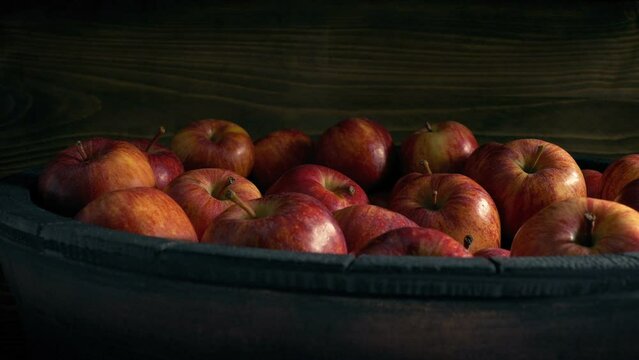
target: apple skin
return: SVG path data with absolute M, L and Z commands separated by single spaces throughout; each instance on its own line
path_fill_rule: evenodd
M 412 256 L 429 256 L 452 257 L 473 257 L 461 244 L 446 234 L 436 229 L 416 227 L 408 227 L 391 230 L 375 238 L 371 241 L 370 245 L 361 251 L 359 255 Z
M 238 206 L 231 207 L 218 216 L 204 234 L 200 242 L 218 244 L 304 252 L 339 254 L 346 254 L 347 250 L 344 236 L 337 222 L 332 215 L 319 201 L 312 197 L 301 193 L 280 193 L 245 202 L 258 215 L 254 219 L 244 210 Z
M 294 192 L 307 194 L 317 199 L 332 212 L 350 206 L 358 204 L 368 204 L 368 199 L 367 194 L 357 183 L 338 171 L 324 166 L 312 164 L 304 164 L 293 168 L 284 173 L 267 191 L 267 195 L 285 192 Z M 351 187 L 353 191 L 352 195 L 349 191 Z
M 552 204 L 540 211 L 523 224 L 517 233 L 512 243 L 511 256 L 547 256 L 588 255 L 612 253 L 634 252 L 639 251 L 639 213 L 631 208 L 615 202 L 606 200 L 582 197 L 569 199 Z M 585 215 L 588 212 L 596 216 L 594 228 L 592 232 L 592 236 L 588 236 Z
M 400 153 L 400 157 L 404 174 L 412 172 L 418 172 L 422 170 L 421 161 L 427 160 L 433 173 L 459 173 L 463 171 L 466 160 L 479 145 L 471 130 L 459 122 L 453 121 L 446 121 L 439 123 L 428 124 L 423 128 L 417 130 L 402 143 Z
M 510 251 L 506 249 L 500 248 L 484 248 L 474 253 L 473 256 L 476 257 L 490 258 L 497 257 L 510 257 Z
M 501 242 L 500 218 L 497 208 L 489 194 L 478 184 L 467 176 L 459 174 L 446 174 L 437 173 L 412 178 L 405 182 L 401 188 L 396 190 L 390 200 L 389 208 L 408 217 L 421 227 L 434 228 L 446 233 L 463 245 L 466 235 L 471 235 L 473 241 L 468 251 L 474 252 L 487 247 L 499 247 Z M 433 203 L 433 190 L 437 190 L 437 204 Z
M 584 177 L 586 185 L 587 193 L 587 197 L 594 198 L 601 198 L 602 178 L 603 174 L 597 170 L 589 169 L 582 169 L 582 173 Z
M 131 143 L 103 138 L 94 138 L 81 143 L 87 158 L 83 158 L 77 145 L 66 148 L 57 154 L 40 175 L 38 182 L 38 190 L 45 207 L 64 215 L 72 216 L 90 202 L 106 192 L 134 187 L 150 187 L 155 186 L 155 177 L 146 155 Z
M 214 168 L 206 168 L 187 171 L 170 183 L 165 190 L 184 210 L 194 227 L 198 237 L 201 238 L 204 232 L 215 218 L 228 208 L 235 204 L 225 197 L 225 190 L 232 189 L 242 200 L 250 200 L 262 197 L 259 189 L 251 182 L 245 178 L 229 170 Z
M 155 178 L 155 186 L 162 191 L 171 181 L 184 172 L 183 164 L 176 154 L 166 147 L 156 143 L 153 143 L 150 148 L 147 149 L 152 140 L 142 139 L 137 139 L 129 141 L 141 150 L 146 153 L 150 165 L 153 170 Z
M 634 180 L 639 178 L 639 154 L 630 154 L 620 158 L 611 163 L 604 171 L 602 177 L 602 183 L 601 198 L 607 200 L 615 200 L 625 185 Z
M 152 187 L 139 187 L 113 191 L 104 194 L 91 202 L 76 215 L 75 219 L 82 222 L 137 234 L 193 242 L 197 242 L 197 235 L 187 216 L 179 205 L 170 197 L 159 189 Z
M 370 189 L 384 181 L 391 174 L 394 164 L 393 142 L 391 135 L 386 128 L 379 124 L 366 118 L 350 118 L 341 121 L 324 132 L 319 139 L 316 146 L 316 163 L 339 171 L 353 180 L 366 190 Z
M 372 239 L 390 230 L 406 227 L 418 227 L 418 225 L 403 215 L 375 205 L 363 204 L 365 205 L 355 205 L 335 211 L 333 214 L 344 234 L 349 253 L 358 254 L 361 250 L 367 246 Z
M 256 184 L 262 189 L 268 189 L 283 173 L 292 168 L 299 165 L 312 162 L 313 156 L 313 144 L 311 138 L 306 134 L 301 131 L 293 129 L 285 129 L 272 132 L 254 143 L 255 149 L 255 161 L 252 172 L 252 176 L 255 180 Z
M 227 120 L 211 119 L 206 119 L 193 122 L 182 129 L 172 138 L 171 148 L 182 161 L 185 169 L 189 170 L 201 168 L 221 168 L 231 170 L 244 177 L 248 176 L 252 169 L 254 162 L 254 146 L 250 135 L 240 126 Z
M 635 179 L 624 186 L 615 200 L 617 202 L 623 204 L 632 208 L 635 210 L 639 211 L 639 179 Z
M 465 173 L 479 183 L 492 197 L 499 210 L 502 226 L 502 247 L 509 248 L 511 239 L 523 223 L 541 209 L 555 202 L 574 197 L 585 197 L 587 193 L 585 181 L 580 168 L 570 154 L 557 145 L 538 139 L 518 139 L 505 144 L 489 143 L 481 146 L 469 158 L 466 163 Z M 544 146 L 536 164 L 535 163 L 539 150 L 539 146 Z

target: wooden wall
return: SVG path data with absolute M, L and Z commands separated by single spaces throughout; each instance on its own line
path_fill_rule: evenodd
M 580 2 L 552 1 L 519 2 L 435 1 L 370 2 L 274 1 L 150 1 L 136 2 L 118 1 L 68 2 L 47 7 L 23 5 L 16 1 L 0 14 L 0 177 L 47 161 L 53 153 L 79 139 L 101 135 L 121 137 L 150 136 L 161 123 L 172 133 L 190 121 L 208 117 L 225 118 L 243 124 L 255 138 L 280 127 L 296 127 L 316 135 L 331 124 L 351 115 L 364 115 L 380 121 L 394 132 L 398 142 L 426 120 L 458 119 L 471 127 L 481 142 L 491 140 L 505 141 L 517 137 L 540 137 L 566 147 L 569 151 L 613 157 L 639 150 L 639 19 L 636 2 Z

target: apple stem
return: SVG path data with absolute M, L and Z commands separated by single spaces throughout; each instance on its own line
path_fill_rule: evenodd
M 424 174 L 431 175 L 433 174 L 431 169 L 427 160 L 422 160 L 421 159 L 420 164 L 424 170 Z
M 463 240 L 463 245 L 465 249 L 469 249 L 472 244 L 474 239 L 473 238 L 471 235 L 466 235 Z
M 256 218 L 256 214 L 254 210 L 232 190 L 231 189 L 227 189 L 225 193 L 225 198 L 232 201 L 233 202 L 241 208 L 253 218 Z
M 542 144 L 541 144 L 537 146 L 537 148 L 534 162 L 530 168 L 532 171 L 535 168 L 541 156 L 544 149 L 544 145 Z
M 161 135 L 163 135 L 166 131 L 164 127 L 162 126 L 160 126 L 157 133 L 155 135 L 151 140 L 147 146 L 145 150 L 145 152 L 148 152 L 151 148 L 157 141 Z
M 433 132 L 433 130 L 431 124 L 427 121 L 426 120 L 425 126 L 428 132 Z
M 227 186 L 232 185 L 234 182 L 235 184 L 236 179 L 234 177 L 230 176 L 227 179 Z
M 88 157 L 88 156 L 85 150 L 81 141 L 79 139 L 76 143 L 76 145 L 78 149 L 78 151 L 82 160 L 83 161 L 87 161 Z
M 353 196 L 355 194 L 356 190 L 354 186 L 353 185 L 349 185 L 347 189 L 348 194 L 351 196 Z
M 433 190 L 432 195 L 432 199 L 433 207 L 436 208 L 437 208 L 437 202 L 438 192 L 437 190 Z
M 584 245 L 588 246 L 592 246 L 592 238 L 594 233 L 594 229 L 596 221 L 596 215 L 590 212 L 585 212 L 584 216 L 586 224 L 586 239 L 587 243 Z

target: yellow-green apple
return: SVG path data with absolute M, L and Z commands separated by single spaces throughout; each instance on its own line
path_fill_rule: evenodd
M 639 179 L 635 179 L 624 186 L 615 200 L 617 202 L 623 204 L 632 208 L 639 211 Z
M 618 159 L 613 162 L 604 170 L 602 178 L 602 183 L 601 198 L 607 200 L 615 200 L 625 185 L 639 177 L 639 154 L 629 154 Z
M 161 135 L 165 133 L 164 127 L 160 127 L 158 133 L 151 139 L 136 139 L 129 141 L 147 154 L 148 160 L 154 173 L 155 179 L 155 186 L 159 189 L 163 190 L 172 180 L 184 172 L 183 164 L 176 154 L 169 149 L 157 143 L 157 141 Z
M 401 145 L 400 156 L 404 173 L 419 172 L 422 170 L 421 161 L 425 160 L 429 162 L 431 169 L 433 173 L 458 173 L 462 171 L 466 160 L 474 150 L 478 147 L 478 143 L 471 130 L 459 122 L 453 121 L 443 121 L 445 122 L 431 124 L 426 122 L 425 127 L 418 130 L 404 140 Z
M 217 217 L 203 235 L 201 242 L 219 244 L 304 252 L 340 254 L 346 254 L 347 250 L 343 234 L 337 222 L 332 215 L 316 198 L 300 193 L 284 193 L 265 196 L 261 198 L 244 202 L 232 192 L 227 190 L 227 196 L 235 201 L 238 205 L 229 208 Z
M 94 138 L 86 141 L 80 142 L 59 152 L 39 176 L 38 189 L 45 206 L 50 209 L 64 215 L 73 215 L 83 207 L 96 198 L 106 192 L 134 187 L 151 187 L 155 185 L 154 173 L 145 154 L 131 143 L 103 138 Z
M 502 247 L 509 248 L 512 238 L 522 224 L 539 210 L 555 202 L 569 198 L 586 196 L 586 184 L 580 168 L 570 154 L 557 145 L 538 139 L 519 139 L 503 144 L 489 143 L 478 148 L 467 161 L 465 173 L 479 183 L 491 195 L 499 210 L 502 226 Z
M 273 194 L 285 192 L 294 192 L 307 194 L 317 199 L 332 212 L 352 205 L 368 203 L 368 198 L 366 193 L 357 183 L 338 171 L 324 166 L 313 164 L 305 164 L 294 167 L 286 172 L 268 189 L 267 194 Z
M 485 248 L 478 251 L 473 254 L 474 257 L 482 257 L 486 258 L 501 257 L 510 257 L 510 251 L 506 249 L 500 248 Z
M 254 163 L 254 146 L 250 135 L 241 127 L 237 124 L 229 121 L 216 119 L 206 119 L 193 122 L 179 131 L 172 139 L 171 148 L 182 161 L 186 170 L 201 168 L 221 168 L 231 170 L 245 177 L 249 175 Z
M 587 193 L 587 197 L 594 198 L 601 198 L 602 180 L 602 173 L 599 171 L 591 169 L 582 169 L 582 173 L 586 184 Z
M 367 190 L 379 184 L 389 176 L 393 168 L 394 158 L 392 137 L 388 130 L 378 123 L 366 118 L 348 118 L 327 129 L 320 137 L 316 146 L 316 162 L 339 171 L 355 181 L 363 188 Z
M 171 182 L 165 190 L 184 210 L 191 221 L 199 238 L 201 238 L 204 232 L 215 218 L 225 210 L 235 204 L 230 200 L 224 195 L 228 189 L 233 190 L 242 200 L 250 200 L 262 197 L 259 189 L 251 182 L 245 178 L 229 170 L 217 168 L 205 168 L 187 171 Z
M 470 253 L 489 247 L 499 247 L 501 239 L 500 232 L 500 220 L 497 208 L 491 197 L 482 187 L 469 177 L 461 174 L 450 174 L 436 173 L 431 175 L 426 174 L 412 179 L 404 183 L 403 187 L 394 192 L 389 204 L 389 208 L 404 215 L 422 227 L 435 228 L 447 234 L 463 245 L 467 236 L 471 237 L 473 241 L 469 248 Z
M 194 242 L 198 240 L 194 229 L 187 216 L 179 205 L 170 197 L 159 189 L 152 187 L 137 187 L 105 193 L 85 206 L 81 211 L 76 214 L 75 219 L 87 223 L 118 230 L 149 236 Z
M 405 227 L 415 227 L 419 226 L 403 215 L 375 205 L 363 204 L 365 205 L 355 205 L 335 211 L 333 214 L 344 234 L 349 253 L 357 254 L 368 245 L 372 239 L 390 230 Z
M 398 256 L 406 255 L 411 256 L 428 256 L 451 257 L 473 257 L 459 242 L 439 230 L 430 228 L 414 227 L 408 227 L 391 230 L 373 239 L 369 245 L 359 253 L 362 255 L 375 255 Z
M 252 172 L 252 176 L 259 187 L 264 190 L 268 189 L 284 172 L 296 166 L 310 162 L 313 157 L 313 144 L 311 139 L 308 135 L 301 131 L 293 129 L 285 129 L 272 132 L 254 143 L 255 149 L 255 161 Z
M 609 253 L 639 252 L 639 213 L 631 208 L 615 202 L 606 200 L 582 197 L 569 199 L 552 204 L 535 214 L 522 225 L 513 240 L 511 251 L 511 256 L 548 256 L 571 255 L 589 255 Z

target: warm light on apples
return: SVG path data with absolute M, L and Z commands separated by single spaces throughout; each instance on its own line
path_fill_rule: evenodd
M 367 247 L 359 253 L 363 255 L 407 256 L 428 256 L 451 257 L 473 257 L 464 247 L 464 246 L 446 234 L 436 229 L 416 227 L 410 227 L 391 230 L 373 239 Z
M 161 145 L 156 141 L 166 132 L 164 127 L 161 126 L 153 138 L 149 140 L 145 139 L 137 139 L 129 141 L 141 150 L 146 153 L 149 162 L 153 170 L 155 178 L 155 186 L 159 189 L 163 190 L 173 179 L 184 172 L 184 168 L 180 159 L 169 149 Z
M 612 162 L 604 171 L 602 176 L 602 180 L 601 198 L 607 200 L 615 200 L 623 188 L 630 182 L 639 178 L 639 154 L 631 154 L 622 157 Z

